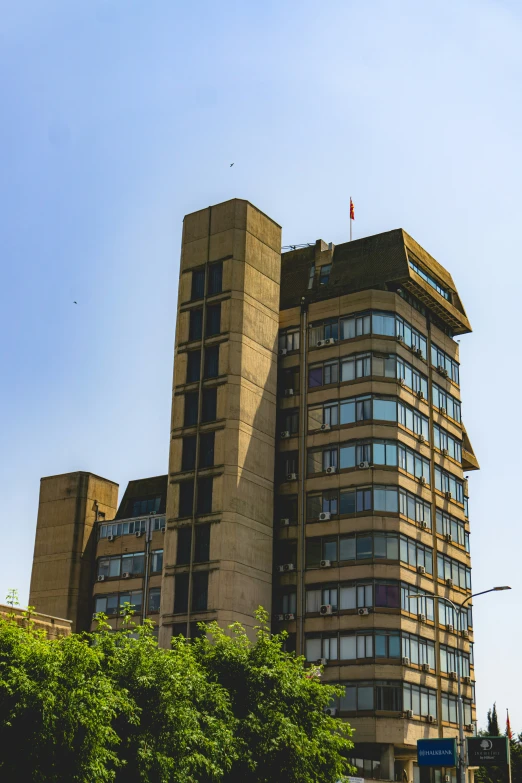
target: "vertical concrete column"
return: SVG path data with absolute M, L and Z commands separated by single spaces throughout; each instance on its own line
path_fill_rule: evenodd
M 213 473 L 213 491 L 208 604 L 208 616 L 224 625 L 238 620 L 251 629 L 255 623 L 254 613 L 260 604 L 271 612 L 272 557 L 277 374 L 277 341 L 279 320 L 281 228 L 247 201 L 235 199 L 186 216 L 183 231 L 173 392 L 172 443 L 178 443 L 171 450 L 165 545 L 166 578 L 163 583 L 161 612 L 164 629 L 160 634 L 160 644 L 168 644 L 168 626 L 185 619 L 173 614 L 175 585 L 176 559 L 177 522 L 179 505 L 180 439 L 186 430 L 182 417 L 185 358 L 191 305 L 190 299 L 192 271 L 217 261 L 223 262 L 223 282 L 221 295 L 196 304 L 208 308 L 217 301 L 221 302 L 219 379 L 203 383 L 202 389 L 217 383 L 217 423 L 190 428 L 190 434 L 216 429 L 215 469 Z M 203 351 L 207 341 L 204 335 L 201 345 Z M 192 342 L 190 348 L 200 347 Z
M 76 472 L 41 479 L 37 524 L 29 602 L 38 612 L 71 620 L 73 632 L 89 629 L 92 611 L 92 586 L 94 575 L 94 561 L 96 542 L 96 521 L 99 511 L 112 520 L 117 510 L 118 487 L 115 483 L 86 472 Z
M 382 745 L 380 762 L 381 766 L 381 779 L 393 781 L 394 779 L 394 764 L 395 760 L 393 743 L 389 745 L 383 746 Z

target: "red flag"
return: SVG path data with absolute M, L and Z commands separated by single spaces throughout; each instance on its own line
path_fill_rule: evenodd
M 354 214 L 354 205 L 352 200 L 350 197 L 350 219 L 353 220 L 355 219 Z
M 507 711 L 506 728 L 506 735 L 511 742 L 512 738 L 512 732 L 510 724 L 509 713 L 508 709 Z

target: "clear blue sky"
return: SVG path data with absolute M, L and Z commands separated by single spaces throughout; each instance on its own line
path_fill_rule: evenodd
M 519 3 L 452 0 L 436 3 L 335 0 L 266 0 L 262 3 L 155 0 L 28 0 L 20 4 L 3 1 L 0 33 L 1 259 L 0 405 L 3 453 L 0 487 L 3 499 L 0 599 L 14 586 L 25 603 L 28 595 L 40 476 L 78 470 L 91 471 L 120 482 L 167 471 L 170 395 L 181 224 L 184 213 L 236 196 L 248 199 L 284 226 L 284 242 L 347 241 L 349 195 L 356 205 L 355 237 L 403 227 L 452 272 L 475 331 L 461 340 L 463 417 L 483 471 L 471 475 L 471 518 L 474 589 L 510 582 L 514 591 L 477 599 L 475 609 L 477 691 L 480 723 L 495 698 L 501 718 L 509 705 L 515 730 L 522 730 L 522 688 L 519 672 L 521 577 L 520 509 L 514 502 L 521 469 L 520 422 L 507 419 L 517 411 L 521 256 L 522 10 Z

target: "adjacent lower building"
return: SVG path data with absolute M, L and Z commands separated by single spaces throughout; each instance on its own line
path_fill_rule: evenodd
M 104 611 L 115 629 L 121 624 L 120 607 L 132 604 L 138 620 L 154 619 L 161 646 L 168 646 L 172 635 L 196 636 L 200 621 L 242 622 L 251 633 L 259 605 L 271 611 L 274 631 L 288 631 L 287 647 L 324 666 L 323 681 L 344 684 L 346 694 L 330 708 L 356 728 L 354 762 L 363 778 L 390 780 L 426 780 L 414 763 L 417 738 L 456 736 L 458 659 L 461 667 L 466 729 L 472 731 L 475 718 L 472 607 L 455 614 L 448 600 L 460 605 L 471 593 L 467 472 L 479 467 L 461 418 L 458 336 L 472 331 L 451 275 L 401 228 L 336 246 L 320 241 L 281 252 L 281 227 L 248 202 L 236 199 L 185 216 L 181 252 L 168 475 L 130 482 L 119 506 L 115 484 L 84 472 L 42 479 L 30 604 L 71 619 L 76 630 L 90 629 L 95 612 Z M 433 783 L 446 771 L 433 771 Z

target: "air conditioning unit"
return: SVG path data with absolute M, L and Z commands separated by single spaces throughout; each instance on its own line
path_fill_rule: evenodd
M 466 724 L 464 728 L 465 728 L 466 731 L 470 732 L 474 732 L 474 725 L 472 724 Z
M 461 631 L 462 637 L 466 639 L 469 639 L 469 631 L 466 629 L 465 629 Z
M 404 378 L 400 378 L 396 380 L 401 387 L 406 387 L 406 382 Z
M 463 679 L 463 683 L 467 685 L 471 685 L 472 683 L 471 677 L 469 676 L 464 676 Z
M 448 456 L 449 454 L 449 450 L 445 448 L 442 449 L 442 453 L 444 456 Z
M 422 663 L 421 668 L 422 671 L 425 672 L 429 672 L 430 670 L 430 668 L 429 663 Z
M 125 579 L 127 579 L 131 577 L 131 573 L 129 572 L 123 572 L 122 574 L 122 578 Z
M 363 461 L 358 464 L 358 468 L 361 469 L 366 469 L 370 468 L 370 463 L 367 461 Z
M 97 578 L 98 583 L 99 582 L 101 582 L 105 581 L 106 577 L 107 576 L 101 575 L 100 574 Z
M 413 352 L 416 356 L 421 357 L 423 353 L 421 348 L 415 348 L 414 347 Z
M 337 708 L 331 707 L 327 707 L 329 708 L 325 708 L 325 714 L 333 717 L 337 715 Z
M 410 658 L 406 656 L 402 658 L 402 665 L 407 666 L 411 665 L 410 664 Z
M 427 530 L 428 528 L 428 523 L 425 521 L 420 521 L 419 524 L 420 528 L 424 530 Z
M 399 334 L 399 335 L 396 336 L 397 341 L 402 343 L 404 340 L 403 336 Z
M 322 347 L 326 344 L 325 341 L 326 340 L 318 340 L 316 344 L 316 347 Z
M 289 526 L 290 524 L 290 519 L 288 518 L 281 518 L 280 521 L 280 525 L 283 527 Z
M 440 413 L 444 415 L 446 415 L 447 411 L 445 407 L 441 406 L 440 409 Z
M 449 678 L 453 680 L 457 680 L 457 672 L 455 671 L 450 671 L 449 674 Z
M 333 614 L 333 610 L 332 605 L 321 605 L 319 611 L 320 615 L 331 615 Z
M 446 627 L 447 632 L 452 633 L 454 633 L 455 629 L 453 624 L 448 624 Z
M 290 431 L 286 430 L 285 431 L 281 431 L 280 435 L 281 439 L 285 439 L 290 437 Z
M 327 568 L 331 567 L 331 560 L 324 559 L 326 560 L 320 560 L 320 567 L 323 568 Z
M 276 620 L 280 622 L 284 620 L 284 614 L 277 614 L 276 616 Z
M 424 476 L 420 476 L 419 478 L 418 476 L 418 480 L 421 485 L 426 485 L 427 483 L 427 481 L 425 477 Z
M 450 533 L 446 533 L 444 536 L 446 542 L 451 543 L 453 539 L 451 534 Z
M 448 377 L 448 373 L 446 369 L 443 365 L 439 365 L 437 368 L 438 372 L 445 377 Z
M 427 718 L 427 722 L 430 723 L 435 723 L 436 721 L 436 720 L 435 716 L 431 715 L 428 715 Z
M 297 480 L 297 474 L 295 473 L 290 473 L 286 475 L 286 480 L 289 481 L 293 481 Z
M 423 566 L 417 566 L 417 573 L 421 575 L 425 575 L 426 571 L 425 567 Z
M 97 614 L 95 611 L 92 616 L 92 619 L 95 620 L 97 619 Z
M 419 390 L 416 394 L 419 399 L 425 399 L 425 397 L 423 391 Z
M 284 620 L 287 621 L 291 621 L 295 619 L 295 617 L 294 613 L 286 613 L 284 616 Z
M 286 397 L 290 397 L 294 395 L 294 390 L 291 388 L 289 388 L 285 390 L 285 395 Z
M 448 491 L 444 493 L 446 499 L 451 499 L 452 497 L 452 493 Z
M 323 345 L 328 346 L 326 345 L 331 345 L 335 344 L 335 338 L 327 338 L 323 340 Z
M 419 434 L 418 439 L 420 443 L 424 443 L 426 440 L 425 436 L 423 434 Z
M 326 658 L 320 658 L 319 660 L 318 658 L 317 664 L 321 666 L 326 666 L 328 662 Z
M 426 615 L 422 613 L 419 613 L 418 616 L 418 621 L 421 622 L 426 622 Z
M 287 350 L 286 348 L 282 348 L 281 350 L 280 348 L 278 352 L 279 356 L 285 356 L 287 354 Z
M 410 709 L 405 712 L 405 716 L 408 720 L 409 719 L 413 718 L 413 710 Z
M 161 532 L 164 533 L 165 533 L 166 528 L 164 527 L 166 526 L 162 526 L 160 529 Z
M 451 781 L 451 776 L 449 775 L 444 775 L 444 783 L 450 783 Z
M 330 424 L 323 423 L 320 428 L 320 431 L 330 431 L 331 427 Z
M 318 517 L 319 521 L 329 521 L 331 517 L 331 513 L 329 512 L 321 512 Z
M 114 535 L 110 535 L 107 537 L 107 541 L 112 542 L 115 540 L 115 536 Z
M 369 609 L 365 607 L 362 607 L 358 609 L 358 615 L 361 616 L 368 616 L 369 614 Z
M 284 573 L 289 572 L 294 570 L 294 564 L 292 563 L 289 563 L 278 566 L 278 570 L 280 573 Z
M 330 466 L 326 469 L 326 473 L 328 474 L 332 474 L 336 473 L 337 468 L 334 466 Z
M 454 584 L 453 581 L 453 579 L 449 578 L 448 577 L 445 581 L 447 587 L 448 587 L 452 588 Z
M 140 538 L 143 534 L 143 532 L 141 531 L 136 531 L 135 533 L 135 537 L 138 538 Z

